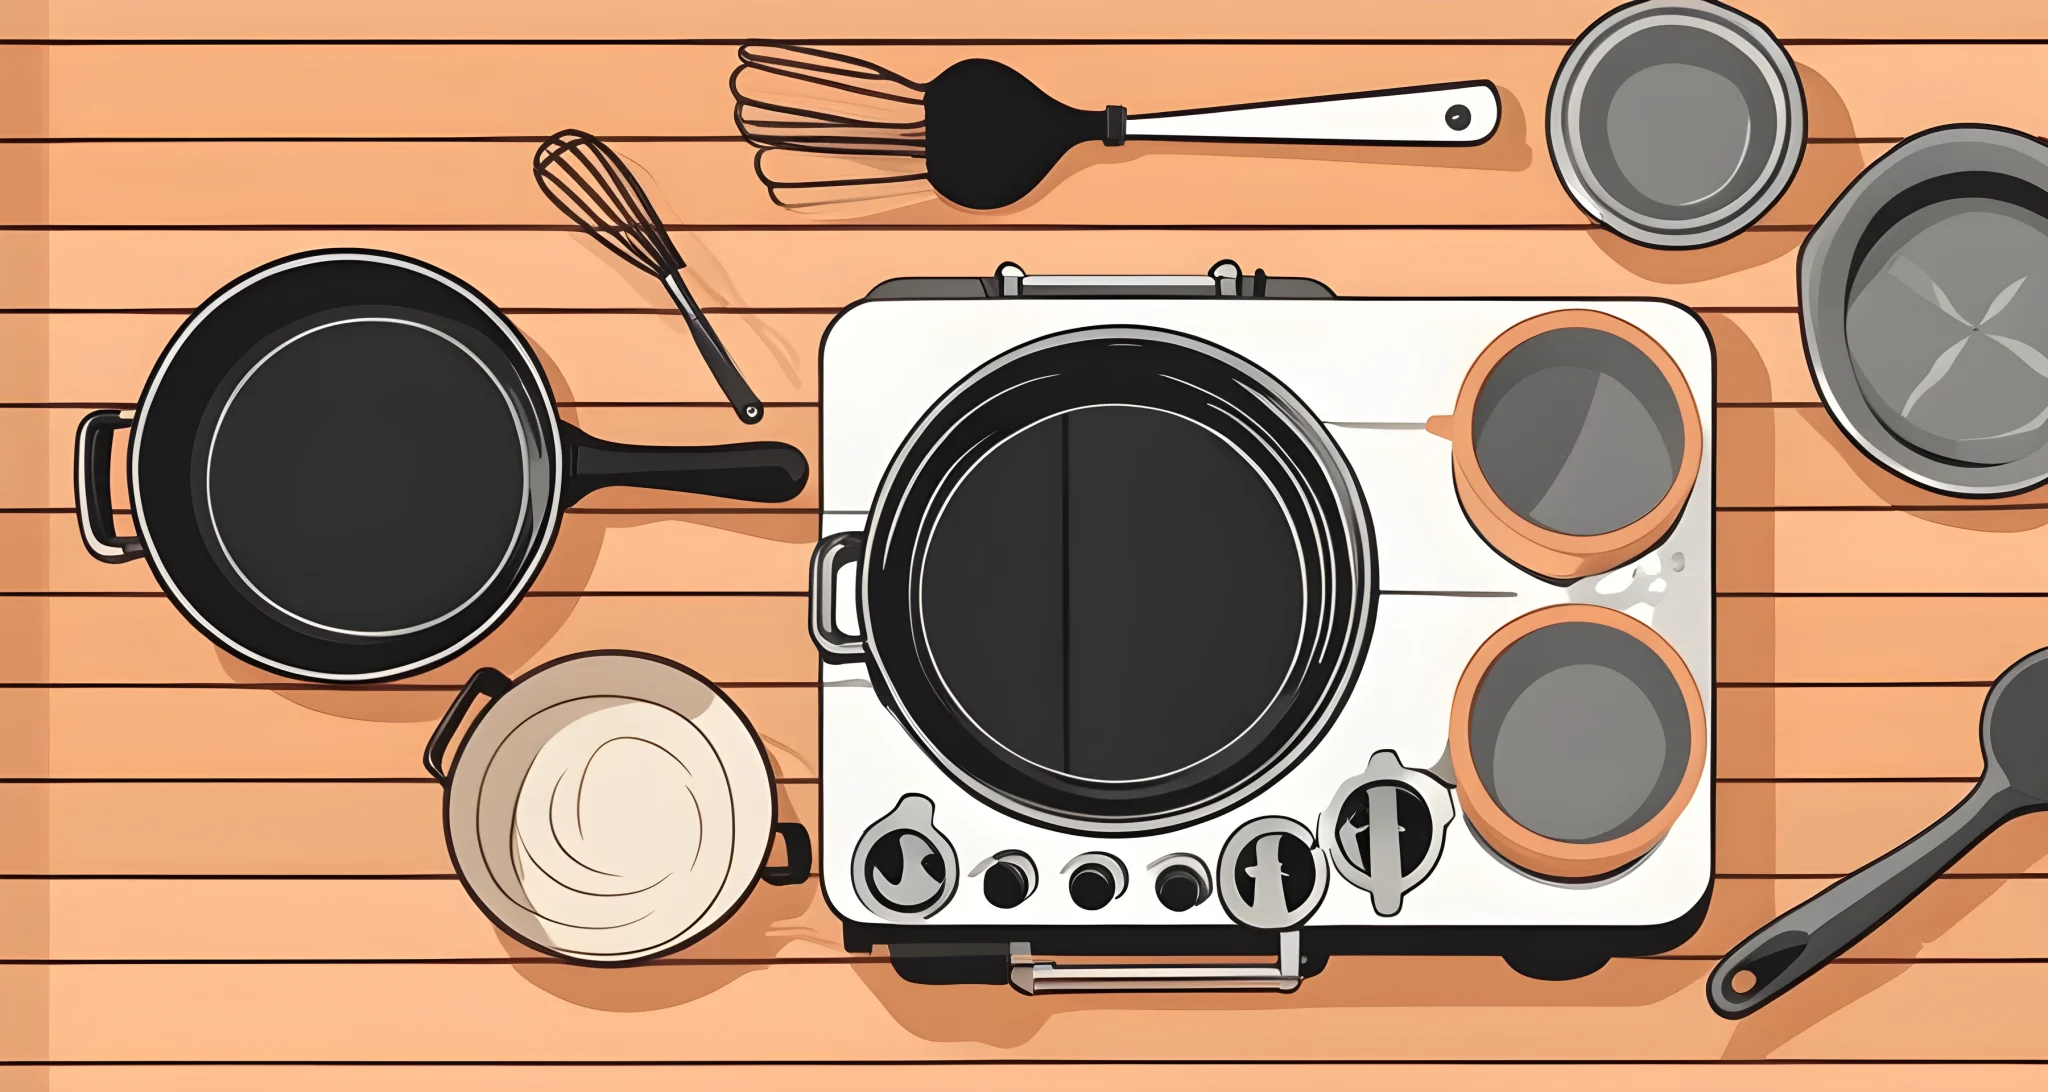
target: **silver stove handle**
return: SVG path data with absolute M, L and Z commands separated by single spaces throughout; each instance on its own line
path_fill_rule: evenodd
M 1263 296 L 1266 277 L 1262 271 L 1250 278 L 1245 278 L 1236 262 L 1226 259 L 1215 263 L 1205 275 L 1029 275 L 1015 262 L 1005 262 L 998 268 L 994 281 L 999 297 L 1043 296 L 1102 296 L 1113 297 L 1158 296 L 1233 297 L 1244 295 Z
M 864 548 L 864 531 L 848 531 L 825 536 L 815 549 L 811 565 L 810 628 L 812 637 L 825 663 L 840 664 L 864 662 L 868 656 L 864 638 L 844 633 L 836 627 L 836 585 L 839 571 L 860 558 Z
M 1181 963 L 1061 966 L 1053 962 L 1033 960 L 1028 943 L 1011 945 L 1011 985 L 1024 994 L 1072 992 L 1293 991 L 1302 983 L 1299 931 L 1278 933 L 1279 951 L 1274 964 L 1199 964 Z

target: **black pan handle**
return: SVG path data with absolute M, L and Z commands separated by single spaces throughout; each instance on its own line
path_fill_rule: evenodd
M 1712 1010 L 1726 1019 L 1748 1016 L 1809 976 L 1881 925 L 1986 835 L 2011 816 L 2039 804 L 2012 791 L 2000 779 L 1981 783 L 1958 805 L 1910 841 L 1819 893 L 1750 936 L 1716 965 L 1706 984 Z M 1754 977 L 1747 989 L 1736 989 L 1733 978 L 1744 971 Z
M 600 440 L 565 422 L 561 425 L 566 457 L 562 504 L 566 508 L 596 489 L 611 486 L 635 486 L 758 502 L 783 502 L 801 494 L 809 475 L 808 461 L 797 448 L 781 442 L 752 442 L 712 446 L 674 447 L 629 445 Z
M 787 822 L 774 824 L 772 832 L 784 841 L 787 857 L 785 865 L 764 867 L 759 877 L 769 885 L 784 886 L 802 883 L 809 877 L 813 859 L 811 842 L 807 829 L 800 823 Z
M 115 564 L 134 560 L 145 552 L 141 537 L 117 535 L 114 528 L 111 479 L 113 434 L 116 430 L 130 427 L 133 422 L 122 411 L 109 409 L 91 412 L 82 420 L 76 434 L 75 469 L 75 499 L 82 539 L 90 554 L 99 561 Z
M 512 685 L 511 680 L 493 668 L 485 667 L 477 670 L 458 694 L 428 740 L 423 757 L 425 767 L 435 780 L 445 785 L 450 781 L 443 763 L 443 756 L 456 731 L 465 719 L 470 707 L 479 695 L 486 695 L 494 699 L 502 696 Z

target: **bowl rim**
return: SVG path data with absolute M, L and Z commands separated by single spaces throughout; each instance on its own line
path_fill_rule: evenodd
M 1663 249 L 1692 249 L 1719 243 L 1753 226 L 1785 195 L 1803 159 L 1806 140 L 1806 101 L 1797 68 L 1769 28 L 1749 15 L 1714 0 L 1642 0 L 1613 9 L 1587 29 L 1568 50 L 1553 79 L 1546 112 L 1546 135 L 1555 174 L 1574 203 L 1597 223 L 1638 244 Z M 1718 35 L 1749 57 L 1772 88 L 1778 131 L 1767 166 L 1739 198 L 1716 205 L 1712 211 L 1686 221 L 1668 221 L 1646 215 L 1611 197 L 1586 164 L 1576 137 L 1585 79 L 1614 44 L 1642 30 L 1676 24 Z

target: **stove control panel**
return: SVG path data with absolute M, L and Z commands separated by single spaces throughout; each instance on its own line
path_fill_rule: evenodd
M 959 866 L 952 844 L 936 827 L 932 800 L 919 794 L 906 794 L 888 814 L 867 829 L 857 845 L 853 859 L 856 889 L 862 902 L 874 913 L 894 922 L 919 922 L 938 912 L 951 900 L 958 882 Z

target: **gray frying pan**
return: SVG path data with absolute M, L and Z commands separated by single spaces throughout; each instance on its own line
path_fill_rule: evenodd
M 1716 965 L 1707 982 L 1708 1000 L 1716 1013 L 1731 1020 L 1750 1015 L 1823 967 L 1891 917 L 1975 845 L 2012 817 L 2048 809 L 2048 648 L 2030 654 L 2006 670 L 1991 687 L 1980 719 L 1985 771 L 1976 787 L 1947 814 L 1902 846 L 1839 882 L 1752 934 Z
M 2002 496 L 2048 481 L 2048 147 L 2021 132 L 1971 124 L 1930 129 L 1903 142 L 1865 170 L 1834 204 L 1802 248 L 1799 275 L 1803 336 L 1812 374 L 1836 423 L 1870 457 L 1906 480 L 1954 496 Z

